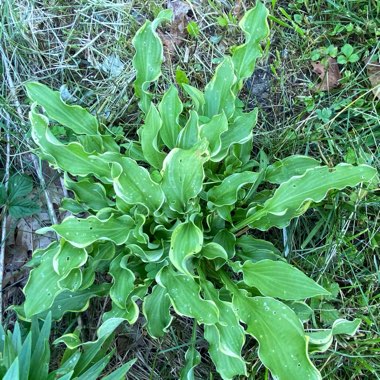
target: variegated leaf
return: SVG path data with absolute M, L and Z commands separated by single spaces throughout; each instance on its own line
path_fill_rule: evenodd
M 159 285 L 156 285 L 148 296 L 145 297 L 143 305 L 143 312 L 147 322 L 146 326 L 149 334 L 151 337 L 155 338 L 163 337 L 171 323 L 172 319 L 170 312 L 170 308 L 171 304 L 167 290 Z
M 140 137 L 141 147 L 143 152 L 144 158 L 151 166 L 157 169 L 161 169 L 163 161 L 166 155 L 166 154 L 161 151 L 158 145 L 158 138 L 162 124 L 160 116 L 155 106 L 152 103 L 147 114 L 144 125 L 140 128 L 138 132 Z
M 136 96 L 140 98 L 140 108 L 146 113 L 148 112 L 150 105 L 152 95 L 148 91 L 150 84 L 158 79 L 161 74 L 161 66 L 163 59 L 163 48 L 162 43 L 156 31 L 159 24 L 165 21 L 170 21 L 173 15 L 171 10 L 167 9 L 160 12 L 156 19 L 152 22 L 148 21 L 141 27 L 133 38 L 132 43 L 136 51 L 135 55 L 133 58 L 133 65 L 136 71 L 136 78 L 134 84 L 135 92 Z
M 60 224 L 49 227 L 43 228 L 37 231 L 39 233 L 44 233 L 51 230 L 57 233 L 74 246 L 80 248 L 84 248 L 97 241 L 111 241 L 118 245 L 124 244 L 128 239 L 131 231 L 134 227 L 135 223 L 131 217 L 126 215 L 119 217 L 110 216 L 107 220 L 101 220 L 94 216 L 91 216 L 85 219 L 81 219 L 73 217 L 68 217 Z
M 178 95 L 178 91 L 175 86 L 171 85 L 169 89 L 164 95 L 159 105 L 159 110 L 162 121 L 162 126 L 159 133 L 161 138 L 164 143 L 169 149 L 173 149 L 176 145 L 179 132 L 181 128 L 179 124 L 179 117 L 183 110 L 183 106 L 181 101 Z
M 201 251 L 203 242 L 203 232 L 195 225 L 193 221 L 189 221 L 184 223 L 179 224 L 173 231 L 170 244 L 169 257 L 172 263 L 176 268 L 179 271 L 192 277 L 191 268 L 187 265 L 190 258 Z
M 62 101 L 59 91 L 54 91 L 42 83 L 34 82 L 30 82 L 25 85 L 27 91 L 28 97 L 39 105 L 43 107 L 49 117 L 50 118 L 71 129 L 77 134 L 94 135 L 98 134 L 98 122 L 96 118 L 83 108 L 77 105 L 68 105 Z
M 194 318 L 200 323 L 211 325 L 216 323 L 219 318 L 219 312 L 214 302 L 201 298 L 200 293 L 201 289 L 199 285 L 192 277 L 183 274 L 177 273 L 171 268 L 165 267 L 157 274 L 156 281 L 162 286 L 166 288 L 174 308 L 178 314 Z

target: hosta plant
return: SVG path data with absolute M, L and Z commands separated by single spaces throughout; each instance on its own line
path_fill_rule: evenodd
M 354 333 L 358 322 L 336 321 L 335 329 L 310 332 L 304 331 L 299 310 L 305 311 L 307 298 L 328 295 L 326 290 L 286 261 L 272 243 L 258 239 L 254 232 L 284 227 L 331 192 L 375 181 L 376 171 L 369 166 L 341 164 L 335 167 L 320 166 L 317 160 L 302 156 L 293 156 L 269 166 L 263 158 L 258 162 L 251 157 L 253 133 L 258 114 L 257 108 L 247 112 L 238 97 L 245 79 L 252 75 L 256 59 L 261 56 L 260 42 L 268 36 L 267 9 L 260 3 L 247 12 L 239 24 L 245 35 L 245 43 L 232 49 L 232 54 L 224 58 L 203 91 L 184 83 L 180 89 L 171 83 L 161 98 L 152 93 L 155 83 L 160 76 L 164 49 L 156 31 L 160 23 L 172 19 L 171 11 L 162 11 L 153 22 L 147 21 L 132 40 L 136 51 L 133 61 L 136 74 L 134 88 L 143 119 L 137 140 L 118 146 L 95 116 L 78 106 L 64 104 L 59 94 L 38 83 L 27 83 L 27 94 L 33 102 L 30 118 L 33 138 L 38 146 L 40 156 L 64 173 L 66 186 L 75 197 L 63 200 L 61 207 L 74 213 L 59 224 L 41 230 L 53 230 L 61 239 L 34 253 L 32 271 L 24 290 L 26 299 L 18 313 L 24 318 L 45 317 L 49 310 L 57 320 L 66 312 L 79 312 L 87 307 L 91 297 L 109 296 L 112 304 L 102 317 L 105 322 L 117 318 L 133 324 L 142 312 L 145 318 L 147 331 L 152 338 L 160 338 L 166 333 L 176 315 L 192 318 L 201 329 L 208 344 L 209 353 L 218 373 L 225 379 L 247 374 L 247 364 L 242 355 L 242 348 L 248 334 L 258 341 L 258 357 L 277 379 L 319 379 L 320 374 L 309 358 L 308 352 L 327 350 L 334 333 Z M 68 143 L 57 140 L 49 128 L 49 119 L 71 130 L 76 139 Z M 181 377 L 192 378 L 195 365 L 201 360 L 193 343 L 186 355 L 187 362 Z

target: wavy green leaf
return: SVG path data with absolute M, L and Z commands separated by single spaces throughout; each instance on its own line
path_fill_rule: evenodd
M 203 142 L 193 148 L 188 150 L 176 148 L 171 151 L 166 158 L 163 165 L 162 178 L 162 182 L 161 187 L 164 192 L 170 208 L 174 211 L 181 213 L 186 212 L 189 208 L 189 202 L 198 195 L 202 189 L 204 176 L 203 163 L 208 160 L 207 151 L 207 144 Z
M 251 140 L 253 136 L 252 131 L 256 124 L 258 111 L 256 107 L 254 110 L 248 113 L 245 113 L 238 117 L 229 125 L 228 130 L 224 132 L 221 136 L 221 148 L 219 152 L 213 157 L 213 161 L 220 161 L 226 157 L 231 147 L 235 144 L 243 144 Z
M 235 96 L 232 91 L 232 87 L 235 82 L 236 78 L 234 74 L 234 66 L 230 57 L 225 57 L 221 64 L 217 67 L 214 75 L 210 82 L 207 85 L 205 89 L 205 103 L 204 112 L 205 116 L 211 118 L 216 115 L 224 113 L 228 119 L 233 115 L 235 108 Z
M 263 295 L 288 300 L 300 300 L 321 295 L 330 295 L 330 293 L 299 270 L 287 263 L 282 261 L 262 260 L 255 263 L 247 261 L 242 265 L 240 269 L 243 273 L 243 281 L 249 286 L 257 288 Z
M 268 13 L 269 13 L 266 7 L 259 1 L 258 1 L 256 6 L 247 12 L 245 14 L 239 23 L 240 28 L 242 29 L 245 35 L 245 43 L 235 48 L 233 51 L 232 59 L 236 75 L 238 80 L 237 85 L 237 90 L 240 90 L 242 86 L 243 80 L 248 78 L 253 74 L 257 58 L 262 57 L 262 50 L 260 44 L 269 34 L 269 29 L 267 21 Z
M 108 179 L 110 176 L 109 164 L 99 157 L 92 154 L 87 153 L 79 143 L 73 142 L 66 145 L 58 141 L 48 128 L 48 120 L 45 116 L 38 114 L 33 109 L 30 113 L 30 119 L 32 127 L 32 136 L 34 141 L 40 148 L 43 154 L 44 158 L 48 160 L 51 164 L 60 169 L 68 172 L 72 174 L 81 176 L 94 175 L 101 179 Z M 110 183 L 111 179 L 108 180 Z
M 75 247 L 68 243 L 61 240 L 61 249 L 56 254 L 53 259 L 53 267 L 55 272 L 63 278 L 69 274 L 73 269 L 82 267 L 86 262 L 88 257 L 87 253 L 84 249 Z
M 213 158 L 215 156 L 219 153 L 222 147 L 221 135 L 228 130 L 228 121 L 224 113 L 223 114 L 215 115 L 210 121 L 205 124 L 201 125 L 199 130 L 200 138 L 206 138 L 209 143 L 210 156 L 211 161 L 214 161 Z
M 49 117 L 66 127 L 70 128 L 77 134 L 97 135 L 98 131 L 98 122 L 96 118 L 83 108 L 77 105 L 68 105 L 62 101 L 59 91 L 52 91 L 49 87 L 37 82 L 30 82 L 25 85 L 27 91 L 28 97 L 39 105 L 43 107 Z
M 136 256 L 144 262 L 159 262 L 163 260 L 164 249 L 160 246 L 155 249 L 151 249 L 147 246 L 143 246 L 140 244 L 130 244 L 129 243 L 128 248 L 132 254 Z
M 220 260 L 222 264 L 228 260 L 228 256 L 226 251 L 223 246 L 217 243 L 213 242 L 205 244 L 202 248 L 201 253 L 201 257 L 205 257 L 209 260 Z
M 260 239 L 257 239 L 250 235 L 245 235 L 238 238 L 236 244 L 238 249 L 236 255 L 243 261 L 248 261 L 257 262 L 264 259 L 277 260 L 281 259 L 281 253 L 271 242 Z
M 251 298 L 241 292 L 238 295 L 234 294 L 233 303 L 240 318 L 247 326 L 246 331 L 256 339 L 259 343 L 258 355 L 263 364 L 271 371 L 272 377 L 281 380 L 306 380 L 304 379 L 314 380 L 321 379 L 321 375 L 311 362 L 307 354 L 308 340 L 304 332 L 301 322 L 293 311 L 283 303 L 270 297 L 257 297 Z
M 191 345 L 187 350 L 185 354 L 185 365 L 181 370 L 180 376 L 180 380 L 195 380 L 194 373 L 194 371 L 195 367 L 199 365 L 201 361 L 201 357 L 200 353 L 196 350 L 194 345 Z
M 152 213 L 160 208 L 164 201 L 164 195 L 159 185 L 153 181 L 147 169 L 140 166 L 132 159 L 125 157 L 118 163 L 113 163 L 111 174 L 114 181 L 114 188 L 117 196 L 121 198 L 126 204 L 131 205 L 140 204 L 148 208 L 148 210 Z
M 138 132 L 140 137 L 141 146 L 144 158 L 151 166 L 157 169 L 161 169 L 163 161 L 167 155 L 161 151 L 158 145 L 158 137 L 162 126 L 162 122 L 159 114 L 155 106 L 152 103 L 146 116 L 144 125 L 140 128 Z
M 233 258 L 235 254 L 235 250 L 236 238 L 234 234 L 224 229 L 221 229 L 215 236 L 213 240 L 215 244 L 216 243 L 217 243 L 224 248 L 227 254 L 229 259 Z
M 272 197 L 267 200 L 262 207 L 250 210 L 250 215 L 244 220 L 235 226 L 234 231 L 241 229 L 248 225 L 255 228 L 265 231 L 272 227 L 276 227 L 281 228 L 287 226 L 292 218 L 299 216 L 305 212 L 309 205 L 307 202 L 320 202 L 326 197 L 328 192 L 335 189 L 341 190 L 347 187 L 353 187 L 363 182 L 371 182 L 376 180 L 377 170 L 367 165 L 354 166 L 347 164 L 340 164 L 333 168 L 325 167 L 320 167 L 309 169 L 301 176 L 292 177 L 290 180 L 281 184 Z
M 169 257 L 172 263 L 176 268 L 176 269 L 182 273 L 192 276 L 191 270 L 188 266 L 188 261 L 195 255 L 201 251 L 203 242 L 203 232 L 195 225 L 193 221 L 189 221 L 184 223 L 179 224 L 173 231 L 170 244 Z
M 272 165 L 268 166 L 265 173 L 265 180 L 271 183 L 278 184 L 288 181 L 291 177 L 295 176 L 302 175 L 309 169 L 315 168 L 320 166 L 320 162 L 311 157 L 299 155 L 294 155 L 281 160 L 277 161 Z
M 246 171 L 247 172 L 236 173 L 229 176 L 224 179 L 221 184 L 213 187 L 208 191 L 207 196 L 208 200 L 212 203 L 217 206 L 222 206 L 231 205 L 235 204 L 238 198 L 238 192 L 244 185 L 249 184 L 253 184 L 259 178 L 259 173 L 250 172 Z
M 219 374 L 225 379 L 232 379 L 236 376 L 242 375 L 247 376 L 246 366 L 241 354 L 242 348 L 245 341 L 245 333 L 234 311 L 233 306 L 230 302 L 220 300 L 218 292 L 209 281 L 202 281 L 201 285 L 205 294 L 205 298 L 214 302 L 219 310 L 220 314 L 219 322 L 214 325 L 204 326 L 204 336 L 209 344 L 209 351 L 211 358 L 214 363 Z
M 105 321 L 109 319 L 116 318 L 122 318 L 132 325 L 138 320 L 140 312 L 136 300 L 142 300 L 145 296 L 151 283 L 151 280 L 145 280 L 145 282 L 134 287 L 127 300 L 125 309 L 120 308 L 112 301 L 112 309 L 103 314 L 103 320 Z
M 177 313 L 178 314 L 194 318 L 200 323 L 208 325 L 214 324 L 218 321 L 219 315 L 218 309 L 213 301 L 205 300 L 199 296 L 201 289 L 199 285 L 192 277 L 183 274 L 177 273 L 172 269 L 166 267 L 157 274 L 156 281 L 162 286 L 166 288 L 174 308 Z
M 173 15 L 171 10 L 167 9 L 160 12 L 156 19 L 152 22 L 148 21 L 140 28 L 132 40 L 132 43 L 136 51 L 136 52 L 133 58 L 133 66 L 136 71 L 136 78 L 134 83 L 135 95 L 141 99 L 139 104 L 144 113 L 147 113 L 149 109 L 152 96 L 148 91 L 150 84 L 158 79 L 161 74 L 161 66 L 163 59 L 163 48 L 162 43 L 156 31 L 156 29 L 160 23 L 171 20 Z
M 106 296 L 109 292 L 111 284 L 106 283 L 102 283 L 104 284 L 94 285 L 86 289 L 80 290 L 76 290 L 75 292 L 69 291 L 65 291 L 59 294 L 58 294 L 50 308 L 52 315 L 53 320 L 60 320 L 66 312 L 81 312 L 86 310 L 89 306 L 90 299 L 94 297 L 101 297 Z M 43 317 L 43 315 L 38 315 L 39 317 Z
M 74 292 L 66 290 L 63 291 L 57 295 L 48 310 L 52 313 L 52 319 L 56 321 L 60 320 L 66 312 L 79 312 L 84 311 L 88 308 L 90 298 L 105 296 L 110 293 L 108 292 L 112 284 L 104 283 L 103 284 L 95 285 L 83 290 L 77 290 Z M 24 305 L 13 307 L 20 319 L 30 321 L 30 317 L 27 317 L 24 309 Z M 35 315 L 41 319 L 45 319 L 47 315 L 47 310 Z
M 203 113 L 203 108 L 205 104 L 205 97 L 202 91 L 201 91 L 194 87 L 187 84 L 182 84 L 183 88 L 190 97 L 192 100 L 194 107 L 195 111 L 197 111 L 201 116 Z
M 144 298 L 143 309 L 143 313 L 147 321 L 146 325 L 149 335 L 154 338 L 158 338 L 164 336 L 173 319 L 170 314 L 170 308 L 171 304 L 168 293 L 165 288 L 161 287 L 160 285 L 156 285 L 150 294 Z
M 177 146 L 182 149 L 190 149 L 196 145 L 200 140 L 198 116 L 197 112 L 191 110 L 190 113 L 189 118 L 184 128 L 180 132 L 178 136 L 178 141 Z
M 78 291 L 81 286 L 82 286 L 83 280 L 83 273 L 81 269 L 79 268 L 74 268 L 63 278 L 60 279 L 59 284 L 60 289 L 64 290 L 68 290 L 72 292 Z
M 134 288 L 135 274 L 127 267 L 126 260 L 126 256 L 122 253 L 113 259 L 110 265 L 109 273 L 113 278 L 113 282 L 112 286 L 110 290 L 110 296 L 113 302 L 121 309 L 125 309 L 128 297 L 132 292 Z
M 65 173 L 64 180 L 65 187 L 69 190 L 74 192 L 77 200 L 81 203 L 85 204 L 91 209 L 97 211 L 107 207 L 113 206 L 115 204 L 107 197 L 105 187 L 100 183 L 94 182 L 87 178 L 82 180 L 74 181 Z
M 40 259 L 40 264 L 31 271 L 26 285 L 23 291 L 24 291 L 25 297 L 24 310 L 26 318 L 30 318 L 34 315 L 42 312 L 48 309 L 52 305 L 55 298 L 62 290 L 60 288 L 58 283 L 61 278 L 54 270 L 53 265 L 53 257 L 60 251 L 61 247 L 58 243 L 56 243 L 49 246 L 45 251 Z M 36 295 L 40 295 L 37 298 Z
M 105 220 L 101 220 L 94 216 L 91 216 L 85 219 L 81 219 L 70 216 L 62 221 L 60 225 L 55 225 L 38 230 L 37 232 L 42 234 L 48 231 L 54 231 L 68 241 L 74 246 L 80 248 L 84 248 L 97 241 L 111 241 L 118 245 L 126 243 L 132 230 L 135 226 L 135 223 L 131 217 L 127 215 L 125 215 L 118 217 L 111 216 Z
M 306 333 L 309 338 L 309 352 L 324 352 L 328 350 L 332 343 L 334 335 L 347 335 L 351 336 L 355 335 L 360 325 L 361 321 L 360 319 L 356 319 L 352 321 L 348 321 L 343 319 L 337 319 L 333 324 L 331 329 L 326 329 L 313 331 Z
M 170 149 L 176 148 L 177 138 L 181 128 L 179 124 L 179 117 L 183 110 L 183 106 L 181 101 L 178 95 L 178 91 L 175 86 L 171 85 L 169 89 L 165 93 L 158 107 L 162 121 L 162 126 L 159 133 L 162 140 L 166 146 Z

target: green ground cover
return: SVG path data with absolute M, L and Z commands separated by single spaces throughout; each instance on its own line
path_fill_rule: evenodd
M 60 92 L 65 101 L 82 106 L 93 112 L 121 145 L 134 136 L 142 121 L 132 86 L 134 79 L 132 38 L 146 19 L 152 19 L 164 8 L 173 7 L 176 21 L 159 29 L 166 50 L 163 73 L 154 91 L 163 94 L 167 82 L 196 84 L 202 89 L 230 47 L 242 43 L 242 36 L 238 24 L 245 11 L 253 5 L 250 1 L 233 2 L 227 1 L 188 2 L 36 1 L 4 0 L 1 6 L 0 52 L 1 56 L 0 72 L 2 76 L 0 103 L 1 121 L 1 179 L 5 181 L 8 167 L 10 176 L 28 175 L 27 191 L 18 194 L 20 199 L 29 193 L 30 203 L 17 203 L 8 219 L 7 242 L 2 242 L 5 253 L 3 304 L 3 324 L 13 326 L 15 313 L 6 309 L 23 301 L 22 290 L 28 276 L 22 265 L 31 258 L 29 250 L 48 243 L 35 238 L 34 230 L 63 219 L 64 215 L 59 209 L 60 199 L 66 195 L 60 174 L 30 155 L 35 146 L 31 138 L 28 114 L 31 107 L 24 86 L 27 81 L 37 80 Z M 259 118 L 254 135 L 252 156 L 257 157 L 261 149 L 271 162 L 295 154 L 309 155 L 325 165 L 334 166 L 340 162 L 371 165 L 379 169 L 379 105 L 378 84 L 380 4 L 375 1 L 341 1 L 318 1 L 268 2 L 270 35 L 254 74 L 243 86 L 242 97 L 247 109 L 259 108 Z M 340 336 L 326 352 L 312 355 L 313 360 L 325 379 L 380 378 L 379 343 L 380 306 L 379 293 L 379 192 L 357 188 L 354 192 L 331 193 L 328 200 L 291 222 L 285 229 L 265 231 L 259 237 L 273 241 L 288 262 L 304 272 L 332 293 L 329 297 L 314 297 L 309 304 L 315 312 L 305 326 L 309 328 L 329 328 L 336 318 L 362 319 L 358 333 L 353 337 Z M 218 379 L 207 353 L 207 343 L 199 332 L 194 337 L 192 321 L 184 317 L 175 321 L 164 338 L 155 341 L 146 335 L 141 318 L 132 326 L 123 326 L 115 340 L 116 355 L 106 369 L 110 371 L 133 358 L 138 359 L 128 374 L 131 379 L 178 379 L 190 341 L 194 342 L 203 359 L 195 371 L 196 379 Z M 93 299 L 89 309 L 80 316 L 70 314 L 52 328 L 56 338 L 78 326 L 83 340 L 95 339 L 100 318 L 110 303 Z M 257 358 L 257 343 L 249 339 L 244 346 L 245 359 L 250 362 L 249 379 L 267 379 L 271 376 Z M 54 134 L 66 142 L 74 137 L 60 126 L 54 126 Z M 62 352 L 58 349 L 53 354 L 52 367 Z M 2 220 L 6 212 L 3 206 Z

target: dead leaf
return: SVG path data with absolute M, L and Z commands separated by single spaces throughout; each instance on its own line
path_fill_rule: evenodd
M 167 3 L 167 8 L 172 9 L 173 13 L 173 21 L 170 26 L 169 35 L 164 35 L 163 33 L 159 33 L 168 52 L 170 54 L 174 53 L 176 46 L 180 46 L 184 41 L 187 35 L 186 31 L 186 27 L 190 18 L 188 14 L 191 9 L 188 3 L 180 0 L 169 0 Z
M 242 8 L 242 0 L 236 0 L 231 12 L 233 16 L 239 19 L 243 9 Z
M 373 62 L 367 61 L 367 72 L 368 78 L 372 86 L 372 90 L 374 94 L 374 97 L 380 99 L 380 62 Z
M 336 59 L 329 57 L 326 64 L 322 62 L 312 62 L 313 70 L 318 75 L 321 80 L 319 84 L 315 86 L 315 91 L 328 91 L 339 86 L 339 80 L 341 79 L 341 75 L 339 69 Z

